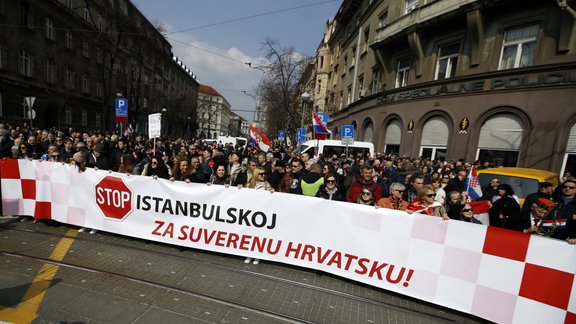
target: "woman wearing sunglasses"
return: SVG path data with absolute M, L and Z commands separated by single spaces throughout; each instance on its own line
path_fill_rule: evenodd
M 436 201 L 436 193 L 434 187 L 431 185 L 424 185 L 419 191 L 419 195 L 418 199 L 409 204 L 406 210 L 410 213 L 419 213 L 427 215 L 441 217 L 445 220 L 449 219 L 448 215 L 444 206 Z
M 481 222 L 474 217 L 473 210 L 470 204 L 465 204 L 464 208 L 461 210 L 460 215 L 460 220 L 463 221 L 476 224 L 482 224 Z
M 324 185 L 322 185 L 316 195 L 317 197 L 329 200 L 341 201 L 345 201 L 345 196 L 342 191 L 338 190 L 338 185 L 335 174 L 328 172 L 324 178 Z
M 375 200 L 373 192 L 371 191 L 369 187 L 363 187 L 356 201 L 357 204 L 373 206 L 375 205 Z

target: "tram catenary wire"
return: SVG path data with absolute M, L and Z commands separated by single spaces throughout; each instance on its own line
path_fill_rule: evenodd
M 409 314 L 441 322 L 454 323 L 455 320 L 445 317 L 438 316 L 414 309 L 360 296 L 345 292 L 288 279 L 238 268 L 219 263 L 204 260 L 200 260 L 179 254 L 175 254 L 147 249 L 145 252 L 154 254 L 207 265 L 223 270 L 266 280 L 274 281 L 340 297 L 350 299 L 355 301 Z M 269 313 L 271 317 L 280 316 L 282 320 L 309 323 L 304 319 L 298 319 L 285 315 L 254 307 L 191 291 L 186 290 L 168 285 L 109 271 L 74 264 L 65 262 L 60 262 L 49 259 L 36 257 L 25 253 L 28 249 L 16 252 L 0 249 L 0 253 L 6 255 L 22 257 L 34 259 L 41 262 L 51 263 L 62 266 L 86 271 L 112 275 L 137 282 L 143 284 L 169 289 L 215 302 L 224 304 L 229 303 L 231 307 L 236 307 L 255 312 L 261 315 Z M 3 225 L 0 229 L 21 232 L 25 232 L 49 236 L 57 238 L 71 238 L 86 242 L 92 242 L 101 245 L 141 251 L 144 249 L 138 247 L 116 243 L 106 242 L 88 237 L 75 237 L 42 231 L 26 229 L 15 228 Z M 166 246 L 179 247 L 168 244 L 124 236 L 119 236 L 127 239 L 140 241 L 144 244 L 160 244 Z M 196 250 L 208 253 L 213 253 L 212 251 Z

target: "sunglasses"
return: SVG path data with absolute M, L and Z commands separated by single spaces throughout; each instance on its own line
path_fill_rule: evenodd
M 576 189 L 576 186 L 562 186 L 562 189 Z
M 259 173 L 258 176 L 266 176 L 266 173 Z
M 429 198 L 432 198 L 436 196 L 436 194 L 426 194 L 425 196 Z
M 293 169 L 294 168 L 300 167 L 300 165 L 292 165 Z
M 336 181 L 334 180 L 326 180 L 327 183 L 336 183 Z
M 362 195 L 371 195 L 371 193 L 369 192 L 362 192 Z
M 470 212 L 473 210 L 470 208 L 465 208 L 467 209 L 462 209 L 462 212 Z
M 159 162 L 155 161 L 152 161 L 151 164 L 157 164 Z
M 394 190 L 400 193 L 404 193 L 404 190 Z

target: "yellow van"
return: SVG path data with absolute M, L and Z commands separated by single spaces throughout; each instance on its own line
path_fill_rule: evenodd
M 489 185 L 491 180 L 494 178 L 498 178 L 503 184 L 509 184 L 519 198 L 522 206 L 524 199 L 527 195 L 538 191 L 538 182 L 547 182 L 552 183 L 554 187 L 559 186 L 559 178 L 558 174 L 554 172 L 528 168 L 506 167 L 501 168 L 493 168 L 477 170 L 478 179 L 482 187 Z

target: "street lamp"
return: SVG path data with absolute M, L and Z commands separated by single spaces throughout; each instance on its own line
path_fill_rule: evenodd
M 190 136 L 190 122 L 191 118 L 189 115 L 187 118 L 186 116 L 187 122 L 187 129 L 186 136 Z
M 311 96 L 306 92 L 305 92 L 301 94 L 302 107 L 301 122 L 301 127 L 299 128 L 304 128 L 304 116 L 306 103 L 309 101 Z

